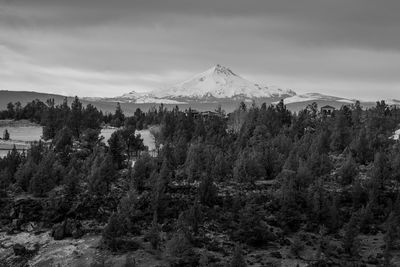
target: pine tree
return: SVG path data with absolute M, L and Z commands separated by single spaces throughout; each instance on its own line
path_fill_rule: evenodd
M 55 156 L 53 152 L 48 152 L 43 159 L 39 164 L 37 170 L 30 181 L 30 192 L 35 196 L 42 197 L 53 188 L 56 184 L 57 178 L 55 174 Z
M 358 173 L 358 169 L 356 164 L 354 160 L 351 155 L 348 155 L 348 156 L 344 164 L 339 171 L 339 175 L 341 176 L 341 181 L 342 185 L 346 185 L 351 184 Z
M 125 116 L 122 110 L 120 103 L 117 103 L 117 106 L 114 115 L 112 116 L 112 120 L 111 122 L 112 126 L 116 127 L 120 127 L 124 125 L 125 120 Z
M 10 139 L 10 135 L 7 129 L 5 129 L 3 135 L 3 140 L 8 141 Z
M 145 188 L 146 182 L 149 180 L 152 173 L 156 167 L 154 160 L 149 154 L 145 153 L 142 157 L 137 160 L 133 168 L 132 176 L 134 188 L 139 192 L 142 192 Z
M 358 213 L 359 212 L 355 212 L 351 217 L 348 223 L 345 228 L 343 243 L 343 245 L 345 252 L 351 256 L 356 256 L 358 255 L 360 246 L 358 238 L 360 228 L 359 230 L 360 217 Z
M 124 152 L 126 151 L 126 147 L 123 141 L 123 139 L 120 131 L 115 131 L 117 132 L 113 132 L 109 140 L 108 139 L 109 149 L 109 154 L 111 155 L 112 161 L 113 162 L 116 169 L 122 169 L 125 158 Z
M 73 165 L 70 170 L 67 174 L 64 179 L 65 188 L 66 190 L 67 198 L 72 199 L 78 194 L 79 190 L 79 184 L 80 178 L 78 173 L 75 167 Z
M 390 177 L 390 170 L 388 165 L 388 160 L 385 154 L 381 152 L 377 152 L 375 155 L 374 160 L 373 169 L 371 170 L 372 182 L 375 187 L 376 185 L 376 189 L 380 190 L 384 188 L 384 184 L 386 180 Z
M 115 169 L 112 160 L 111 156 L 107 154 L 100 153 L 96 155 L 91 165 L 89 175 L 88 174 L 89 189 L 91 193 L 97 196 L 102 196 L 108 193 L 110 188 L 111 182 L 113 182 L 115 178 Z
M 198 191 L 199 198 L 200 202 L 204 205 L 212 206 L 214 203 L 216 199 L 217 195 L 217 189 L 213 182 L 213 181 L 212 177 L 205 174 L 203 174 L 201 180 Z
M 75 96 L 74 100 L 71 105 L 71 109 L 68 120 L 68 127 L 71 129 L 72 133 L 75 138 L 80 138 L 82 120 L 83 116 L 83 111 L 82 104 L 77 96 Z
M 97 110 L 97 108 L 91 104 L 88 104 L 84 110 L 83 111 L 81 127 L 84 129 L 94 129 L 96 130 L 101 128 L 101 124 L 103 120 L 101 112 Z
M 203 149 L 203 145 L 198 142 L 193 144 L 189 147 L 185 163 L 185 172 L 189 180 L 193 181 L 195 180 L 199 180 L 205 168 L 204 164 Z
M 358 163 L 365 164 L 371 160 L 372 160 L 373 153 L 371 153 L 369 139 L 368 141 L 365 129 L 361 129 L 355 139 L 354 138 L 351 144 L 351 150 L 354 156 Z
M 43 130 L 43 139 L 46 140 L 53 139 L 56 134 L 56 132 L 58 127 L 57 120 L 56 108 L 55 107 L 54 99 L 48 99 L 47 102 L 47 112 L 45 112 L 43 120 L 43 125 L 44 123 Z
M 161 240 L 160 235 L 160 230 L 156 220 L 153 220 L 151 227 L 148 232 L 146 236 L 150 243 L 153 249 L 159 249 L 160 244 Z
M 118 237 L 120 237 L 126 233 L 125 227 L 123 225 L 121 216 L 116 213 L 113 213 L 110 217 L 106 226 L 102 234 L 103 240 L 105 244 L 113 250 L 118 250 L 119 246 L 118 245 Z
M 19 165 L 18 169 L 15 175 L 16 183 L 20 186 L 22 190 L 26 192 L 28 191 L 30 182 L 34 175 L 37 169 L 37 166 L 31 158 L 30 158 L 24 163 Z
M 348 146 L 351 139 L 350 130 L 348 126 L 349 123 L 346 116 L 345 111 L 341 110 L 337 112 L 336 113 L 334 130 L 332 131 L 331 140 L 331 148 L 333 151 L 337 151 L 341 152 L 342 151 Z

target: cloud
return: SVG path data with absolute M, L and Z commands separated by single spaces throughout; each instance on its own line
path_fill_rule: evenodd
M 363 94 L 371 98 L 386 97 L 396 97 L 400 82 L 397 72 L 400 68 L 400 17 L 397 13 L 400 7 L 400 2 L 395 0 L 379 2 L 372 0 L 305 0 L 301 1 L 287 0 L 274 1 L 258 0 L 241 1 L 237 0 L 190 1 L 186 0 L 77 1 L 45 0 L 0 0 L 0 69 L 0 88 L 5 89 L 27 89 L 60 92 L 91 96 L 122 94 L 132 89 L 145 90 L 178 82 L 217 63 L 229 66 L 236 72 L 265 83 L 273 83 L 299 91 L 317 90 L 322 93 L 341 94 L 348 96 Z

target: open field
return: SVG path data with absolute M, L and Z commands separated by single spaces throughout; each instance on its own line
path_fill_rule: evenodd
M 41 139 L 42 133 L 42 126 L 25 121 L 0 120 L 0 132 L 2 137 L 3 132 L 7 129 L 10 134 L 10 140 L 6 141 L 4 140 L 0 140 L 0 157 L 3 157 L 7 155 L 8 151 L 12 149 L 14 144 L 18 150 L 25 150 L 29 148 L 30 142 L 37 141 Z M 136 131 L 142 136 L 145 147 L 146 145 L 152 151 L 155 147 L 154 140 L 149 130 Z M 100 136 L 103 136 L 105 142 L 110 138 L 112 133 L 118 129 L 115 128 L 105 128 L 101 130 Z

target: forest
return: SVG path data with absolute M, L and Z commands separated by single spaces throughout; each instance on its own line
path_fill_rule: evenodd
M 83 106 L 77 97 L 70 105 L 65 101 L 57 106 L 51 98 L 45 103 L 35 100 L 23 106 L 19 103 L 10 103 L 0 114 L 0 119 L 29 120 L 43 126 L 43 141 L 34 142 L 27 151 L 19 152 L 15 149 L 0 161 L 0 228 L 11 234 L 20 231 L 25 223 L 34 221 L 39 229 L 50 229 L 53 239 L 78 238 L 95 232 L 101 235 L 99 250 L 117 255 L 130 253 L 144 247 L 166 266 L 277 266 L 284 260 L 290 260 L 289 266 L 378 266 L 399 266 L 400 262 L 400 143 L 392 138 L 394 131 L 400 128 L 400 109 L 379 100 L 374 108 L 364 109 L 359 103 L 344 105 L 329 115 L 322 114 L 315 102 L 297 113 L 289 111 L 281 101 L 274 105 L 241 103 L 235 111 L 227 114 L 219 108 L 208 117 L 193 110 L 167 109 L 162 105 L 144 111 L 137 109 L 133 116 L 126 116 L 118 104 L 113 114 L 104 114 L 91 105 Z M 156 154 L 150 154 L 136 130 L 151 129 L 156 145 Z M 0 258 L 0 266 L 26 266 L 32 254 L 26 253 L 10 259 Z M 99 136 L 100 130 L 104 125 L 118 128 L 106 143 Z M 381 239 L 382 243 L 373 250 L 366 243 L 371 238 Z M 108 266 L 104 259 L 93 263 L 92 266 Z M 134 259 L 128 258 L 125 266 L 137 266 Z M 88 220 L 95 225 L 96 231 L 84 226 Z

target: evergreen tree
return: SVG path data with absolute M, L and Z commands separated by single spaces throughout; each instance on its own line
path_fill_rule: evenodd
M 117 103 L 117 106 L 114 115 L 112 117 L 111 125 L 115 127 L 120 127 L 124 125 L 125 117 L 125 116 L 122 110 L 120 103 Z
M 345 228 L 343 243 L 343 245 L 345 252 L 351 256 L 356 256 L 358 255 L 360 246 L 358 238 L 357 238 L 359 234 L 359 224 L 360 218 L 358 213 L 356 211 L 351 217 L 348 223 Z
M 23 191 L 27 192 L 29 188 L 30 182 L 35 173 L 37 169 L 37 166 L 31 158 L 30 158 L 24 163 L 19 165 L 18 169 L 15 175 L 16 183 L 20 186 Z
M 72 166 L 67 174 L 64 179 L 65 188 L 66 190 L 67 198 L 72 199 L 78 194 L 79 190 L 79 184 L 80 178 L 78 172 L 75 167 L 76 166 Z
M 373 168 L 371 171 L 372 180 L 373 186 L 376 186 L 376 189 L 383 189 L 385 181 L 390 177 L 390 171 L 388 162 L 387 158 L 385 154 L 381 152 L 378 152 L 375 154 Z
M 13 119 L 15 118 L 15 109 L 14 109 L 15 107 L 13 103 L 11 102 L 10 101 L 7 105 L 8 118 Z
M 109 154 L 111 155 L 112 161 L 113 162 L 116 169 L 122 169 L 125 158 L 125 155 L 126 147 L 123 141 L 123 138 L 120 131 L 116 131 L 114 132 L 113 132 L 109 140 L 108 139 L 109 149 Z
M 365 129 L 361 129 L 355 139 L 353 139 L 351 146 L 351 150 L 355 158 L 359 163 L 364 164 L 372 160 L 373 153 L 371 153 L 369 141 L 368 141 Z
M 339 172 L 340 178 L 341 176 L 341 181 L 342 185 L 346 185 L 351 184 L 358 173 L 359 172 L 356 164 L 354 160 L 351 155 L 348 155 L 348 156 L 344 164 L 341 168 Z
M 5 129 L 3 135 L 3 140 L 8 141 L 10 139 L 10 135 L 7 129 Z
M 114 251 L 119 249 L 118 238 L 122 236 L 126 233 L 125 229 L 123 226 L 122 220 L 121 216 L 116 213 L 113 213 L 110 217 L 108 222 L 102 233 L 103 241 L 110 249 L 114 250 Z
M 195 180 L 199 180 L 206 167 L 205 166 L 204 158 L 203 153 L 203 146 L 201 143 L 197 142 L 198 143 L 194 143 L 189 147 L 185 163 L 185 172 L 189 180 L 193 181 Z
M 88 104 L 84 110 L 83 108 L 82 120 L 81 127 L 84 129 L 94 129 L 96 130 L 101 128 L 101 124 L 103 120 L 101 112 L 97 110 L 97 108 L 91 104 Z
M 58 155 L 60 159 L 60 162 L 65 166 L 67 166 L 70 160 L 70 154 L 72 150 L 73 141 L 73 137 L 72 132 L 69 128 L 65 127 L 59 131 L 53 139 L 54 149 Z
M 202 204 L 211 206 L 214 204 L 217 194 L 217 189 L 214 184 L 212 177 L 205 174 L 202 177 L 199 188 L 199 199 Z
M 53 139 L 56 134 L 56 132 L 58 127 L 56 110 L 55 106 L 54 99 L 48 99 L 47 102 L 47 111 L 44 116 L 43 123 L 43 139 L 46 140 Z
M 82 122 L 83 115 L 83 111 L 82 104 L 77 96 L 75 96 L 74 100 L 71 105 L 71 110 L 69 114 L 68 122 L 68 126 L 71 130 L 73 135 L 76 139 L 80 137 Z
M 346 111 L 342 109 L 341 111 L 335 112 L 335 123 L 334 128 L 332 132 L 331 139 L 331 149 L 334 151 L 342 152 L 349 144 L 351 139 L 351 134 L 350 132 L 348 119 L 346 115 Z
M 143 156 L 136 161 L 134 166 L 133 169 L 133 183 L 135 188 L 138 192 L 142 192 L 144 190 L 146 183 L 149 179 L 152 173 L 156 167 L 155 166 L 154 159 L 148 154 L 144 154 Z
M 99 153 L 95 158 L 90 169 L 88 179 L 89 185 L 89 189 L 92 194 L 98 196 L 103 196 L 109 192 L 111 182 L 113 182 L 115 178 L 115 171 L 111 156 L 108 154 Z
M 160 235 L 160 230 L 158 225 L 156 221 L 154 219 L 148 232 L 146 236 L 150 243 L 153 249 L 159 249 L 160 244 L 161 240 Z
M 43 159 L 39 164 L 37 170 L 30 181 L 30 191 L 34 196 L 43 197 L 47 193 L 55 186 L 58 179 L 56 176 L 55 160 L 55 156 L 53 152 L 48 152 Z

